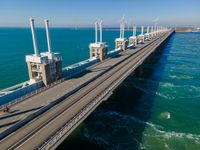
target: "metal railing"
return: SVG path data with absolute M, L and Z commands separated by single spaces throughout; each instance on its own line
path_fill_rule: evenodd
M 0 106 L 0 111 L 3 111 L 5 107 L 9 107 L 16 104 L 21 102 L 33 96 L 46 90 L 55 86 L 55 85 L 59 84 L 65 80 L 64 78 L 61 79 L 56 81 L 46 86 L 40 88 L 25 95 L 9 102 Z

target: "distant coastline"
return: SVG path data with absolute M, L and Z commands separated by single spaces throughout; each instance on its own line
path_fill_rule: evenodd
M 200 28 L 184 27 L 177 27 L 176 29 L 175 27 L 175 32 L 200 32 Z

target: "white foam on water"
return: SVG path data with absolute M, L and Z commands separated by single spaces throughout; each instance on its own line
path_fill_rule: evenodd
M 155 126 L 153 123 L 144 121 L 136 117 L 129 115 L 120 114 L 120 113 L 113 111 L 110 111 L 106 112 L 98 113 L 98 117 L 100 115 L 112 117 L 112 116 L 116 116 L 119 117 L 119 121 L 123 121 L 123 120 L 127 121 L 131 121 L 136 122 L 142 124 L 146 124 L 150 126 Z M 162 127 L 157 125 L 157 128 L 164 128 Z
M 170 119 L 171 117 L 170 112 L 167 116 L 167 119 Z
M 157 91 L 156 94 L 156 95 L 168 100 L 174 100 L 176 98 L 174 96 L 167 94 L 162 93 Z
M 160 82 L 160 84 L 158 85 L 165 87 L 174 87 L 176 86 L 172 83 L 168 82 Z
M 186 139 L 193 140 L 195 142 L 199 143 L 200 141 L 200 135 L 196 134 L 189 133 L 185 133 L 172 131 L 166 131 L 159 128 L 156 127 L 158 126 L 153 125 L 155 126 L 151 126 L 156 133 L 154 134 L 158 137 L 162 137 L 166 139 L 177 138 Z
M 168 77 L 171 77 L 169 78 L 175 79 L 178 77 L 176 75 L 172 75 Z

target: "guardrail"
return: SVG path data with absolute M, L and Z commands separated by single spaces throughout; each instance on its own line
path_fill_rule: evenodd
M 0 90 L 0 94 L 2 92 L 12 91 L 17 89 L 21 87 L 25 84 L 26 84 L 27 81 L 20 83 L 7 88 L 3 89 Z
M 65 79 L 63 78 L 61 79 L 56 81 L 48 85 L 38 89 L 23 96 L 7 103 L 3 105 L 0 106 L 0 111 L 4 111 L 2 110 L 6 107 L 9 107 L 25 100 L 33 96 L 46 90 L 64 81 Z

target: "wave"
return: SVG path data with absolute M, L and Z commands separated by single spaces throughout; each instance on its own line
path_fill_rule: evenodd
M 156 137 L 160 138 L 159 137 L 161 138 L 170 139 L 174 138 L 172 139 L 177 138 L 186 139 L 193 140 L 195 142 L 200 144 L 200 136 L 199 134 L 185 133 L 183 132 L 169 131 L 162 130 L 158 128 L 155 126 L 150 126 L 154 129 L 155 133 L 154 135 L 150 134 L 151 135 L 146 134 L 146 136 Z
M 172 75 L 168 77 L 172 79 L 183 80 L 187 80 L 195 78 L 193 76 L 183 75 L 175 76 L 177 75 Z
M 166 87 L 175 87 L 175 85 L 173 83 L 169 82 L 161 82 L 160 81 L 159 86 Z
M 180 85 L 169 82 L 161 82 L 160 81 L 159 86 L 163 87 L 176 88 L 181 88 L 192 89 L 200 91 L 200 87 L 198 86 L 190 85 L 184 84 L 186 85 Z
M 167 100 L 174 100 L 176 98 L 170 94 L 165 94 L 161 92 L 158 92 L 157 90 L 156 95 L 163 98 Z

